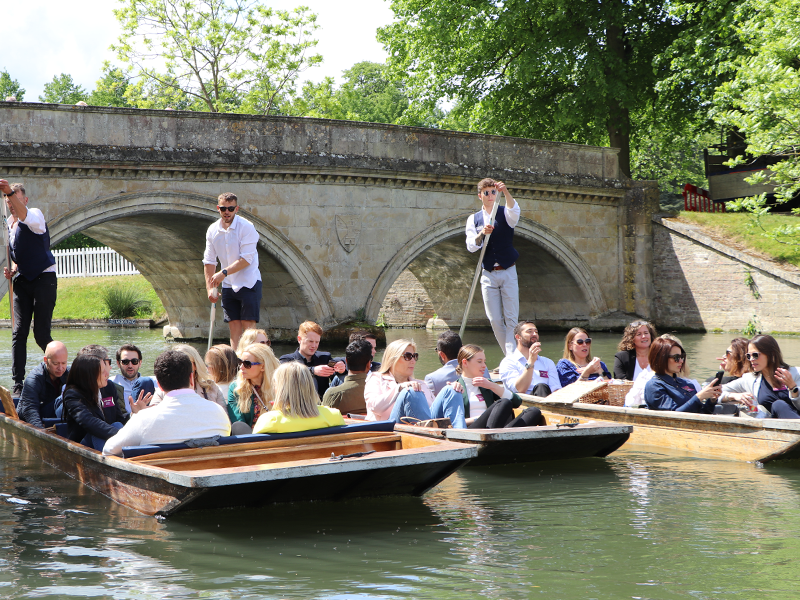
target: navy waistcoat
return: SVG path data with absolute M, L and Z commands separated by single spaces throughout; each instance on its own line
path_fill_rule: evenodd
M 19 273 L 29 281 L 36 279 L 44 270 L 56 263 L 50 248 L 50 240 L 49 229 L 46 225 L 44 234 L 35 234 L 25 223 L 19 222 L 14 242 L 11 246 L 11 258 L 17 265 Z
M 513 246 L 514 228 L 508 225 L 505 215 L 505 207 L 501 206 L 496 212 L 494 229 L 488 243 L 482 264 L 484 269 L 491 271 L 496 263 L 505 269 L 510 268 L 520 256 Z M 475 225 L 478 232 L 484 227 L 483 210 L 474 214 Z

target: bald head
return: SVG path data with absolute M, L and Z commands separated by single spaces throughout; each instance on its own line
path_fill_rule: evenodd
M 52 378 L 56 379 L 62 376 L 66 372 L 68 361 L 68 352 L 66 346 L 62 342 L 53 340 L 46 346 L 44 360 L 47 370 Z

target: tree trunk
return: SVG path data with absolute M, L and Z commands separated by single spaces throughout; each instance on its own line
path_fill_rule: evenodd
M 615 98 L 608 96 L 608 115 L 607 128 L 611 147 L 620 149 L 618 159 L 620 172 L 630 179 L 631 176 L 630 153 L 630 110 L 624 106 L 619 98 Z M 609 24 L 606 31 L 607 37 L 606 42 L 609 55 L 606 73 L 606 78 L 620 77 L 625 78 L 627 75 L 624 68 L 626 62 L 624 34 L 623 30 L 620 26 Z

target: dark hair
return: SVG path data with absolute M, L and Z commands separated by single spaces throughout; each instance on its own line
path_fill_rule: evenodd
M 219 344 L 211 347 L 205 355 L 205 360 L 211 376 L 218 383 L 227 383 L 233 381 L 236 377 L 240 361 L 232 347 L 225 344 Z
M 102 361 L 103 360 L 108 359 L 108 352 L 106 348 L 100 345 L 96 344 L 91 344 L 81 348 L 78 352 L 78 356 L 83 356 L 87 355 L 96 357 Z
M 449 330 L 440 333 L 437 342 L 437 351 L 444 353 L 448 361 L 456 359 L 458 355 L 459 351 L 463 344 L 459 334 Z
M 238 206 L 238 199 L 236 195 L 230 192 L 221 193 L 218 197 L 218 201 L 232 202 L 236 202 Z
M 101 360 L 98 356 L 91 354 L 79 354 L 74 360 L 67 375 L 66 386 L 65 390 L 74 389 L 80 393 L 82 401 L 88 406 L 96 406 L 99 392 L 98 379 L 101 372 Z
M 167 350 L 158 356 L 154 364 L 154 373 L 159 385 L 163 391 L 167 392 L 178 389 L 186 388 L 190 387 L 190 379 L 193 369 L 191 360 L 187 354 L 176 350 Z
M 357 340 L 363 339 L 366 340 L 371 339 L 377 342 L 377 336 L 369 331 L 363 330 L 352 331 L 347 342 L 351 343 Z
M 648 360 L 651 368 L 656 374 L 663 375 L 667 374 L 667 370 L 670 352 L 675 345 L 681 349 L 681 354 L 685 356 L 685 351 L 680 344 L 673 340 L 660 337 L 652 340 L 649 351 Z
M 140 361 L 142 360 L 142 354 L 138 347 L 132 344 L 123 344 L 116 352 L 116 360 L 118 363 L 121 359 L 121 355 L 122 351 L 136 352 Z
M 747 361 L 746 356 L 749 341 L 742 337 L 731 340 L 730 344 L 732 351 L 727 364 L 729 373 L 735 377 L 740 377 L 745 373 L 750 371 L 751 367 L 749 361 Z
M 784 362 L 780 348 L 777 342 L 772 336 L 764 334 L 756 336 L 748 342 L 755 346 L 757 350 L 767 356 L 768 361 L 766 369 L 769 372 L 773 372 L 778 368 L 789 369 L 789 365 Z
M 646 326 L 650 334 L 651 344 L 657 337 L 657 333 L 655 327 L 650 323 L 643 320 L 635 321 L 626 326 L 623 333 L 623 337 L 618 346 L 618 351 L 628 351 L 634 349 L 634 339 L 638 330 L 642 325 Z
M 518 322 L 514 329 L 514 334 L 515 336 L 520 335 L 522 330 L 524 326 L 530 324 L 536 326 L 534 322 L 532 321 L 522 321 Z
M 351 342 L 346 348 L 346 358 L 347 366 L 350 371 L 362 372 L 367 370 L 370 365 L 372 357 L 372 346 L 367 340 L 362 338 Z

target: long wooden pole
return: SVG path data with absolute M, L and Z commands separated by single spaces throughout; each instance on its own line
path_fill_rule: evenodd
M 209 336 L 208 340 L 207 353 L 213 344 L 213 338 L 214 328 L 216 313 L 216 302 L 212 302 L 210 312 L 210 319 Z M 219 298 L 217 294 L 217 301 L 219 301 Z
M 491 234 L 490 232 L 484 239 L 475 273 L 469 294 L 467 303 L 459 332 L 459 336 L 463 339 L 465 329 L 470 309 L 473 299 L 477 283 L 479 281 L 482 268 L 482 263 Z M 494 225 L 495 216 L 499 205 L 500 200 L 498 197 L 494 203 L 490 217 L 489 224 Z
M 8 224 L 8 211 L 5 198 L 2 199 L 3 208 L 3 219 L 4 241 L 6 252 L 6 265 L 10 272 L 11 269 L 11 265 L 10 242 Z M 9 293 L 9 299 L 10 313 L 12 328 L 13 329 L 15 320 L 14 319 L 13 283 L 13 279 L 8 279 Z

